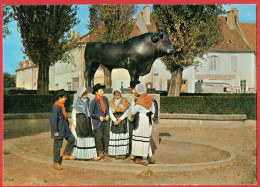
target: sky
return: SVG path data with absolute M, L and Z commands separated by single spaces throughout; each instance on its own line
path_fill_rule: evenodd
M 8 26 L 9 30 L 13 33 L 4 38 L 3 43 L 3 72 L 7 72 L 14 75 L 16 74 L 15 71 L 18 67 L 18 63 L 28 58 L 24 55 L 22 51 L 23 47 L 22 46 L 20 34 L 17 29 L 17 23 L 14 21 L 8 24 Z M 224 9 L 228 11 L 232 8 L 237 8 L 239 11 L 239 22 L 248 23 L 256 23 L 256 5 L 252 4 L 233 4 L 231 5 L 226 5 L 225 4 Z M 81 36 L 87 33 L 88 33 L 88 28 L 87 30 L 86 26 L 89 22 L 89 6 L 87 5 L 79 5 L 79 9 L 77 15 L 77 16 L 80 20 L 80 23 L 76 26 L 74 28 L 76 32 L 80 32 Z M 138 5 L 138 10 L 143 10 L 144 5 Z

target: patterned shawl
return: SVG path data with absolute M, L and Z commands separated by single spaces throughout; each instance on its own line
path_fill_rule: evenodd
M 88 97 L 86 102 L 85 103 L 81 97 L 78 97 L 76 101 L 73 103 L 72 107 L 77 110 L 81 112 L 87 116 L 88 117 L 90 117 L 90 111 L 89 113 L 90 104 L 90 100 Z

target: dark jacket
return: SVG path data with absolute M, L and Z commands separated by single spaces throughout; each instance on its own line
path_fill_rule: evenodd
M 108 114 L 109 116 L 109 103 L 107 97 L 103 96 L 103 102 L 104 102 L 106 107 L 106 111 L 105 114 L 103 113 L 101 109 L 101 105 L 99 100 L 95 99 L 92 100 L 90 106 L 90 114 L 92 118 L 92 122 L 95 132 L 97 132 L 100 127 L 104 125 L 107 121 L 104 120 L 102 123 L 100 120 L 100 116 L 104 117 L 105 118 Z
M 59 105 L 54 105 L 52 109 L 51 114 L 49 120 L 50 118 L 51 132 L 51 138 L 56 139 L 61 139 L 66 138 L 72 135 L 71 131 L 69 127 L 69 123 L 67 119 L 65 119 L 65 115 L 64 117 L 62 110 L 62 107 L 58 106 Z M 55 132 L 56 134 L 58 131 L 59 135 L 58 137 L 54 136 Z

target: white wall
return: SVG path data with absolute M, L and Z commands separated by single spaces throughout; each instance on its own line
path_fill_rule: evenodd
M 68 84 L 69 82 L 71 86 L 71 90 L 73 90 L 73 78 L 79 78 L 80 81 L 82 79 L 82 75 L 81 70 L 82 72 L 80 57 L 80 51 L 78 47 L 68 52 L 68 54 L 72 54 L 74 57 L 74 64 L 63 63 L 61 62 L 55 63 L 54 68 L 51 72 L 52 73 L 50 76 L 52 81 L 54 80 L 54 84 L 52 83 L 52 88 L 54 87 L 53 91 L 54 90 L 61 89 L 69 90 Z M 77 83 L 80 84 L 80 83 L 81 82 Z
M 19 87 L 24 88 L 30 90 L 36 90 L 37 88 L 37 82 L 38 72 L 38 68 L 34 67 L 30 67 L 32 68 L 29 68 L 17 71 L 16 74 L 16 87 Z
M 170 79 L 171 79 L 171 75 L 169 71 L 166 68 L 166 67 L 162 61 L 161 61 L 159 57 L 153 64 L 151 70 L 149 74 L 140 77 L 140 81 L 144 84 L 151 82 L 153 82 L 153 88 L 154 88 L 159 91 L 167 91 L 167 80 Z
M 183 77 L 185 77 L 192 82 L 193 86 L 198 80 L 203 80 L 203 82 L 226 83 L 227 83 L 233 86 L 240 86 L 240 80 L 246 80 L 246 91 L 250 88 L 256 88 L 256 62 L 254 53 L 209 53 L 203 57 L 206 57 L 206 60 L 199 59 L 200 63 L 196 70 L 194 68 L 195 74 L 195 78 L 192 74 L 191 67 L 184 71 Z M 211 71 L 209 67 L 210 65 L 210 56 L 214 55 L 217 56 L 217 71 Z M 238 59 L 238 68 L 236 72 L 232 71 L 231 66 L 231 57 L 235 55 Z M 194 92 L 195 90 L 189 88 L 193 87 L 188 84 L 189 87 L 188 92 Z M 207 75 L 217 75 L 219 78 L 211 78 Z M 202 79 L 199 76 L 207 76 Z

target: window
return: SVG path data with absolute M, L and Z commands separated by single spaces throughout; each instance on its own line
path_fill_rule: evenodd
M 70 91 L 71 91 L 71 82 L 67 82 L 67 90 Z
M 241 93 L 241 88 L 236 88 L 235 91 L 236 89 L 236 93 Z
M 73 88 L 74 91 L 78 90 L 79 86 L 79 78 L 77 77 L 78 78 L 73 78 L 73 86 L 72 84 Z
M 241 93 L 245 93 L 246 91 L 246 80 L 240 80 Z
M 59 88 L 59 84 L 55 84 L 55 89 L 58 90 Z
M 238 56 L 231 56 L 231 72 L 237 72 L 238 70 Z
M 210 69 L 209 67 L 210 71 L 216 71 L 217 69 L 217 56 L 211 56 L 210 61 Z

